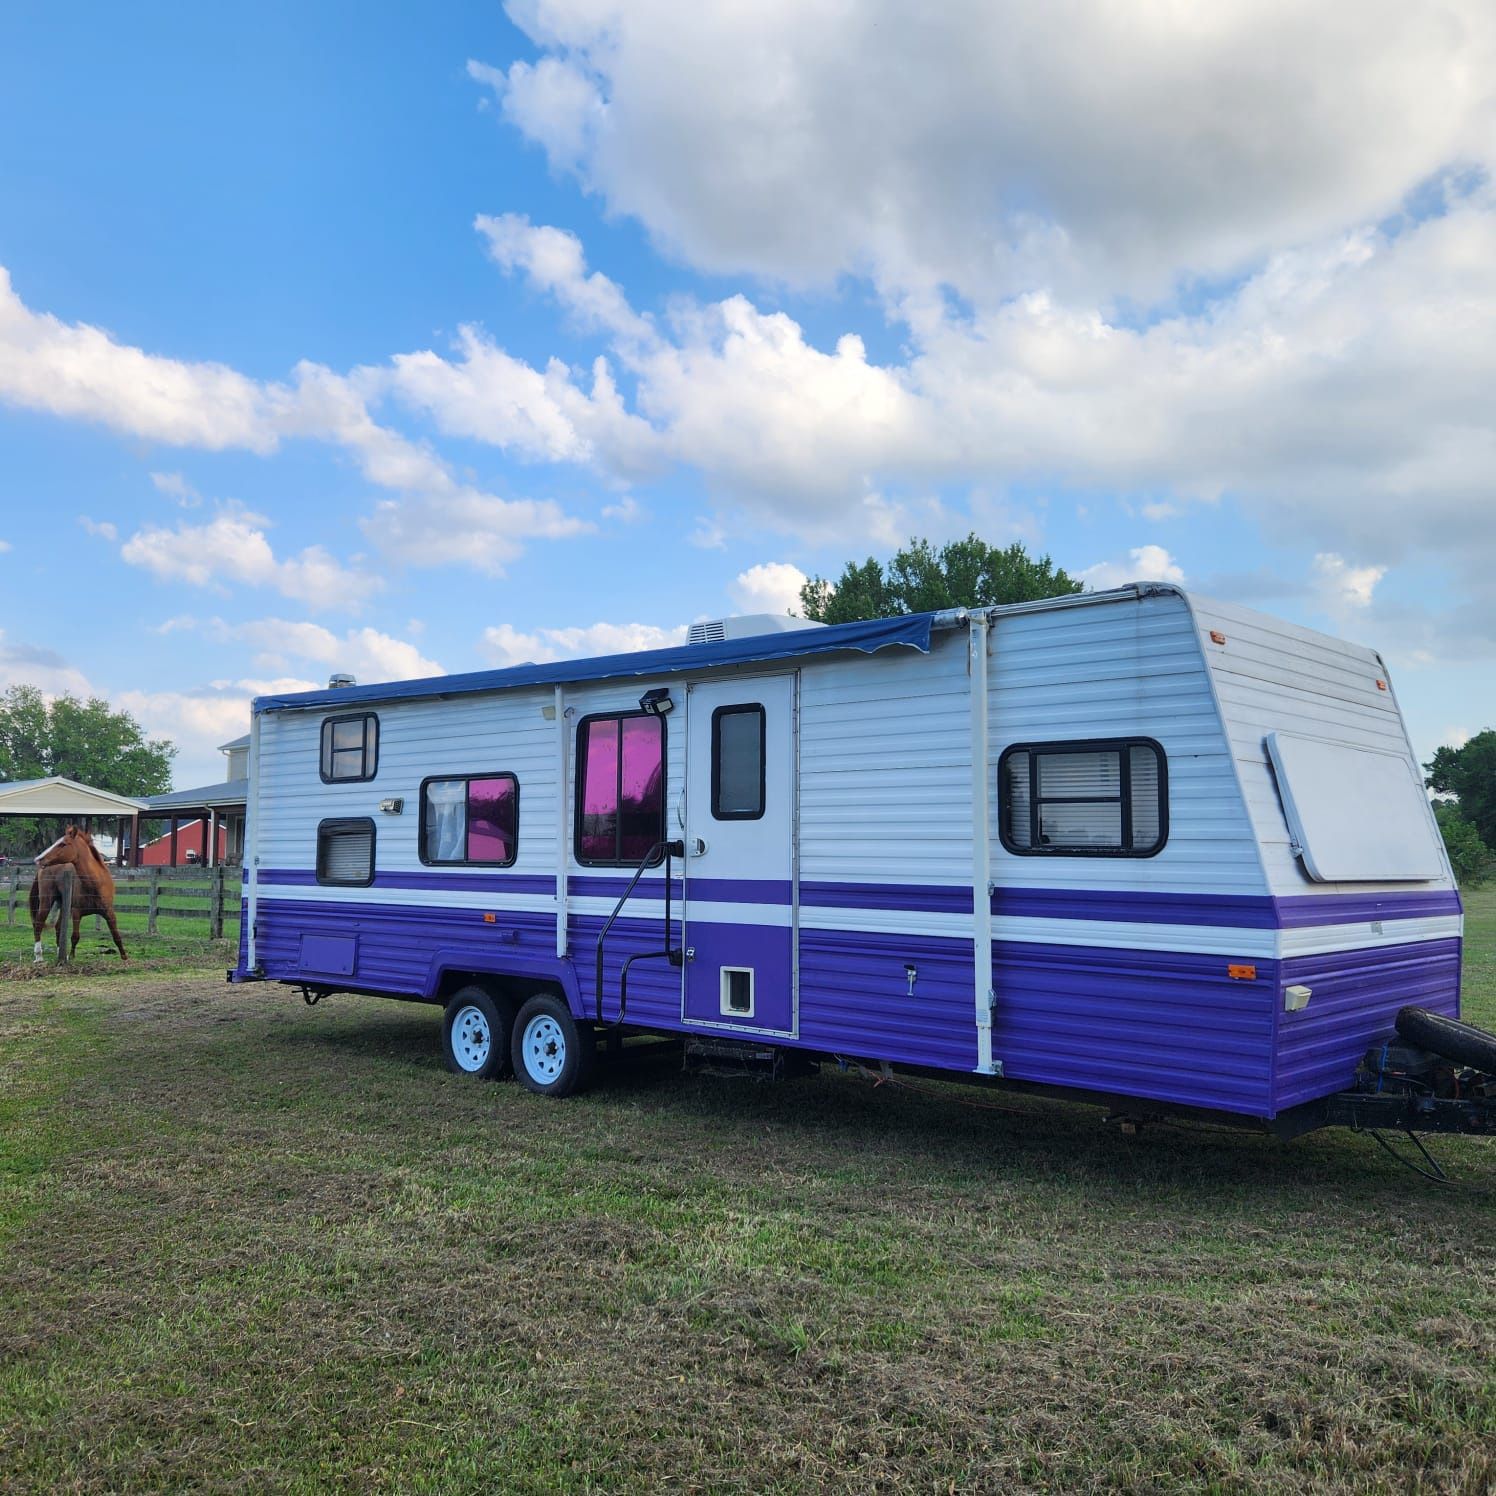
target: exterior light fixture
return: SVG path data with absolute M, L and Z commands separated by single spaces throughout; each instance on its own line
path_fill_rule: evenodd
M 674 704 L 667 687 L 649 689 L 638 699 L 641 712 L 658 717 L 662 717 L 672 710 Z

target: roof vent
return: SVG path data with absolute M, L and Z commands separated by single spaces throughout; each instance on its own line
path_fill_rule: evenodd
M 336 690 L 355 686 L 357 682 L 355 677 L 351 674 L 339 672 L 330 676 L 328 683 L 328 690 Z
M 720 642 L 825 626 L 815 621 L 789 615 L 761 614 L 750 614 L 697 622 L 689 626 L 687 643 L 691 645 Z

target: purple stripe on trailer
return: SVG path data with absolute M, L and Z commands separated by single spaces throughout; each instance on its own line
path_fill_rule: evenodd
M 1406 1005 L 1422 1006 L 1450 1016 L 1459 1015 L 1461 940 L 1453 938 L 1403 945 L 1294 957 L 1280 963 L 1280 987 L 1295 984 L 1308 987 L 1312 994 L 1307 1006 L 1297 1012 L 1276 1011 L 1274 1107 L 1279 1111 L 1352 1085 L 1357 1064 L 1370 1045 L 1392 1033 L 1398 1009 Z
M 1271 1052 L 1274 1008 L 1278 1000 L 1277 962 L 1257 961 L 1255 981 L 1232 980 L 1221 956 L 1146 950 L 1103 949 L 1003 941 L 994 950 L 993 1052 L 1008 1078 L 1121 1094 L 1260 1116 L 1271 1115 Z

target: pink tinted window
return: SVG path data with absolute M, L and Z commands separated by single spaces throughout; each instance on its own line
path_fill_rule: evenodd
M 581 862 L 625 865 L 641 861 L 664 836 L 664 724 L 660 718 L 641 716 L 596 719 L 583 723 L 578 741 L 582 760 L 577 855 Z
M 599 719 L 584 723 L 581 750 L 583 773 L 581 787 L 582 801 L 577 854 L 580 862 L 612 861 L 616 859 L 618 823 L 619 722 L 615 719 Z
M 618 855 L 621 861 L 637 863 L 663 836 L 663 723 L 659 717 L 629 717 L 623 720 L 623 752 L 621 782 L 621 823 Z
M 514 861 L 517 838 L 517 781 L 511 774 L 489 778 L 473 779 L 468 784 L 467 827 L 467 861 L 506 863 Z

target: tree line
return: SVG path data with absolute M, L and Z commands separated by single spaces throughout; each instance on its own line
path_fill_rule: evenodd
M 171 788 L 171 764 L 177 750 L 168 739 L 148 739 L 139 723 L 126 711 L 112 709 L 107 701 L 94 697 L 82 701 L 69 693 L 48 699 L 37 687 L 20 683 L 0 697 L 0 783 L 61 776 L 99 789 L 138 798 L 164 793 Z M 32 856 L 56 838 L 63 826 L 56 818 L 0 817 L 0 853 L 13 857 Z

